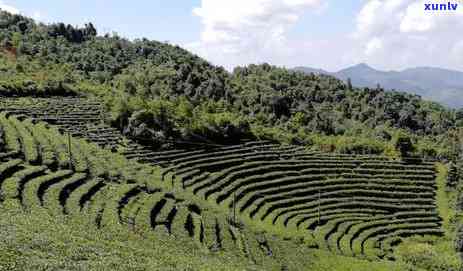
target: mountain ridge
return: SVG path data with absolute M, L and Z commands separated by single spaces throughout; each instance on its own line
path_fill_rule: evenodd
M 359 64 L 345 68 L 335 72 L 331 72 L 321 69 L 299 66 L 292 69 L 294 70 L 309 73 L 324 74 L 333 76 L 341 80 L 346 81 L 349 77 L 355 87 L 375 87 L 379 84 L 382 87 L 389 90 L 399 90 L 419 95 L 426 99 L 442 103 L 450 107 L 463 107 L 463 96 L 460 94 L 463 93 L 463 72 L 444 68 L 427 66 L 422 66 L 407 68 L 398 71 L 394 70 L 385 71 L 374 68 L 365 63 L 359 63 Z

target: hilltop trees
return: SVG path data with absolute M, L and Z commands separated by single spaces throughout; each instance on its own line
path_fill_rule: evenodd
M 330 149 L 349 152 L 355 149 L 364 152 L 382 152 L 387 144 L 392 144 L 391 139 L 377 138 L 374 131 L 381 127 L 387 127 L 389 135 L 401 130 L 406 133 L 432 138 L 446 133 L 455 123 L 455 114 L 437 104 L 423 101 L 418 96 L 394 91 L 386 91 L 382 89 L 356 88 L 330 76 L 297 72 L 265 64 L 235 68 L 231 74 L 221 67 L 217 67 L 179 47 L 145 39 L 130 41 L 115 35 L 97 36 L 97 31 L 91 23 L 79 27 L 58 23 L 47 25 L 36 23 L 27 17 L 0 12 L 0 39 L 2 46 L 0 54 L 0 95 L 78 95 L 83 93 L 97 96 L 103 100 L 112 113 L 112 120 L 120 129 L 137 138 L 147 138 L 156 142 L 160 140 L 189 140 L 220 143 L 258 137 L 284 142 L 306 144 L 313 142 L 321 142 L 316 136 L 328 141 L 331 136 L 336 143 Z M 369 148 L 344 148 L 340 142 L 349 142 L 353 137 L 358 140 L 354 145 L 366 144 Z M 445 146 L 445 141 L 436 140 L 440 145 Z M 160 116 L 158 104 L 164 108 Z M 457 111 L 457 123 L 461 114 Z M 434 153 L 446 153 L 440 149 Z
M 348 90 L 352 90 L 353 88 L 352 82 L 350 77 L 349 79 L 348 77 L 347 82 L 347 88 Z
M 285 69 L 265 64 L 261 65 L 249 65 L 248 67 L 236 68 L 232 75 L 232 86 L 241 97 L 245 97 L 247 102 L 245 105 L 250 112 L 261 112 L 274 114 L 277 119 L 288 118 L 296 112 L 303 112 L 312 117 L 311 121 L 318 123 L 310 126 L 316 131 L 328 134 L 333 133 L 343 134 L 343 129 L 332 129 L 326 122 L 338 127 L 343 126 L 347 120 L 359 121 L 366 124 L 372 128 L 381 124 L 390 123 L 397 128 L 405 129 L 419 134 L 438 133 L 445 132 L 444 128 L 450 127 L 451 123 L 446 121 L 452 117 L 445 113 L 445 109 L 435 105 L 431 106 L 421 100 L 418 96 L 392 91 L 385 91 L 381 88 L 373 89 L 350 89 L 348 85 L 330 76 L 313 74 L 307 75 L 302 73 L 289 71 Z M 435 118 L 433 114 L 437 114 L 440 118 Z
M 84 28 L 77 28 L 70 25 L 66 25 L 62 23 L 53 24 L 48 26 L 48 35 L 54 38 L 63 37 L 70 42 L 76 43 L 80 43 L 87 40 L 91 39 L 97 35 L 97 31 L 95 27 L 94 27 L 92 23 L 85 24 Z
M 396 138 L 395 146 L 396 148 L 399 152 L 402 158 L 403 157 L 408 157 L 410 154 L 414 149 L 414 147 L 410 137 L 403 135 L 399 135 L 397 139 Z
M 463 108 L 459 109 L 458 109 L 455 114 L 455 119 L 457 128 L 458 127 L 463 127 Z

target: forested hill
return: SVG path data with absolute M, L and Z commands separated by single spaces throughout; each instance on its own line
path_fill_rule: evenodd
M 45 25 L 23 16 L 0 12 L 0 94 L 5 96 L 18 95 L 22 96 L 73 95 L 95 95 L 104 101 L 111 113 L 113 124 L 132 137 L 165 147 L 169 142 L 182 141 L 214 143 L 235 143 L 244 139 L 269 139 L 296 144 L 302 144 L 332 151 L 348 152 L 391 153 L 390 146 L 400 136 L 410 136 L 417 146 L 416 151 L 446 156 L 449 152 L 447 132 L 463 119 L 463 115 L 434 103 L 423 101 L 420 97 L 400 92 L 389 92 L 382 89 L 362 89 L 354 88 L 333 77 L 295 72 L 265 64 L 236 68 L 231 74 L 221 67 L 217 67 L 179 47 L 145 39 L 130 41 L 113 34 L 99 35 L 91 22 L 80 28 L 60 23 Z
M 334 72 L 329 72 L 319 69 L 315 69 L 307 67 L 296 67 L 294 70 L 310 73 L 328 74 L 345 81 L 350 80 L 354 86 L 375 88 L 379 83 L 384 89 L 398 89 L 423 96 L 425 98 L 456 108 L 463 107 L 463 102 L 461 93 L 463 89 L 463 72 L 439 68 L 429 67 L 420 67 L 410 68 L 399 71 L 385 71 L 375 69 L 364 63 L 356 65 Z
M 47 25 L 35 23 L 32 19 L 17 15 L 2 12 L 0 18 L 0 37 L 3 49 L 21 57 L 28 57 L 28 60 L 38 60 L 49 65 L 58 64 L 66 67 L 75 74 L 64 74 L 63 80 L 90 80 L 94 83 L 110 83 L 126 69 L 132 66 L 137 66 L 141 68 L 157 68 L 160 74 L 170 75 L 169 72 L 176 71 L 175 76 L 168 76 L 173 80 L 171 85 L 175 87 L 172 92 L 178 92 L 182 89 L 188 89 L 193 94 L 197 88 L 199 93 L 208 86 L 216 84 L 223 88 L 226 75 L 225 69 L 213 67 L 200 58 L 179 47 L 144 39 L 132 42 L 114 35 L 97 36 L 97 31 L 91 23 L 87 24 L 82 29 L 60 23 Z M 212 93 L 210 95 L 223 96 L 223 93 Z M 45 90 L 39 88 L 38 91 Z

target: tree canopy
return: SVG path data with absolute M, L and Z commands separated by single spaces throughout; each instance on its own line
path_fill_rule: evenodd
M 458 126 L 463 126 L 463 112 L 448 109 L 436 103 L 422 100 L 419 96 L 395 91 L 386 91 L 379 86 L 374 89 L 358 88 L 330 76 L 296 72 L 267 64 L 237 67 L 231 73 L 177 46 L 145 39 L 130 41 L 115 34 L 99 35 L 92 22 L 79 27 L 62 23 L 42 24 L 23 16 L 0 11 L 0 95 L 30 95 L 37 96 L 60 95 L 94 95 L 103 100 L 112 114 L 112 122 L 128 135 L 163 145 L 170 141 L 187 140 L 223 144 L 248 139 L 267 139 L 296 144 L 310 145 L 342 152 L 386 153 L 394 148 L 393 137 L 400 133 L 406 133 L 421 154 L 448 155 L 447 132 Z

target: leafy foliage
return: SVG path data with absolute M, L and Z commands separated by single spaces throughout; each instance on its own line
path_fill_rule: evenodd
M 304 145 L 312 145 L 316 148 L 345 153 L 381 153 L 394 155 L 394 135 L 400 132 L 406 134 L 417 147 L 414 153 L 425 156 L 448 157 L 450 150 L 446 134 L 448 130 L 461 122 L 461 111 L 452 111 L 434 103 L 423 101 L 419 96 L 380 89 L 356 88 L 333 77 L 323 75 L 305 74 L 265 64 L 237 68 L 231 73 L 217 67 L 177 46 L 145 39 L 130 41 L 113 34 L 98 36 L 95 27 L 89 23 L 80 28 L 60 23 L 45 25 L 23 16 L 0 12 L 0 39 L 2 52 L 0 56 L 0 95 L 33 95 L 37 96 L 90 94 L 100 97 L 111 111 L 113 124 L 132 137 L 160 146 L 169 146 L 171 142 L 234 143 L 242 140 L 259 138 Z

